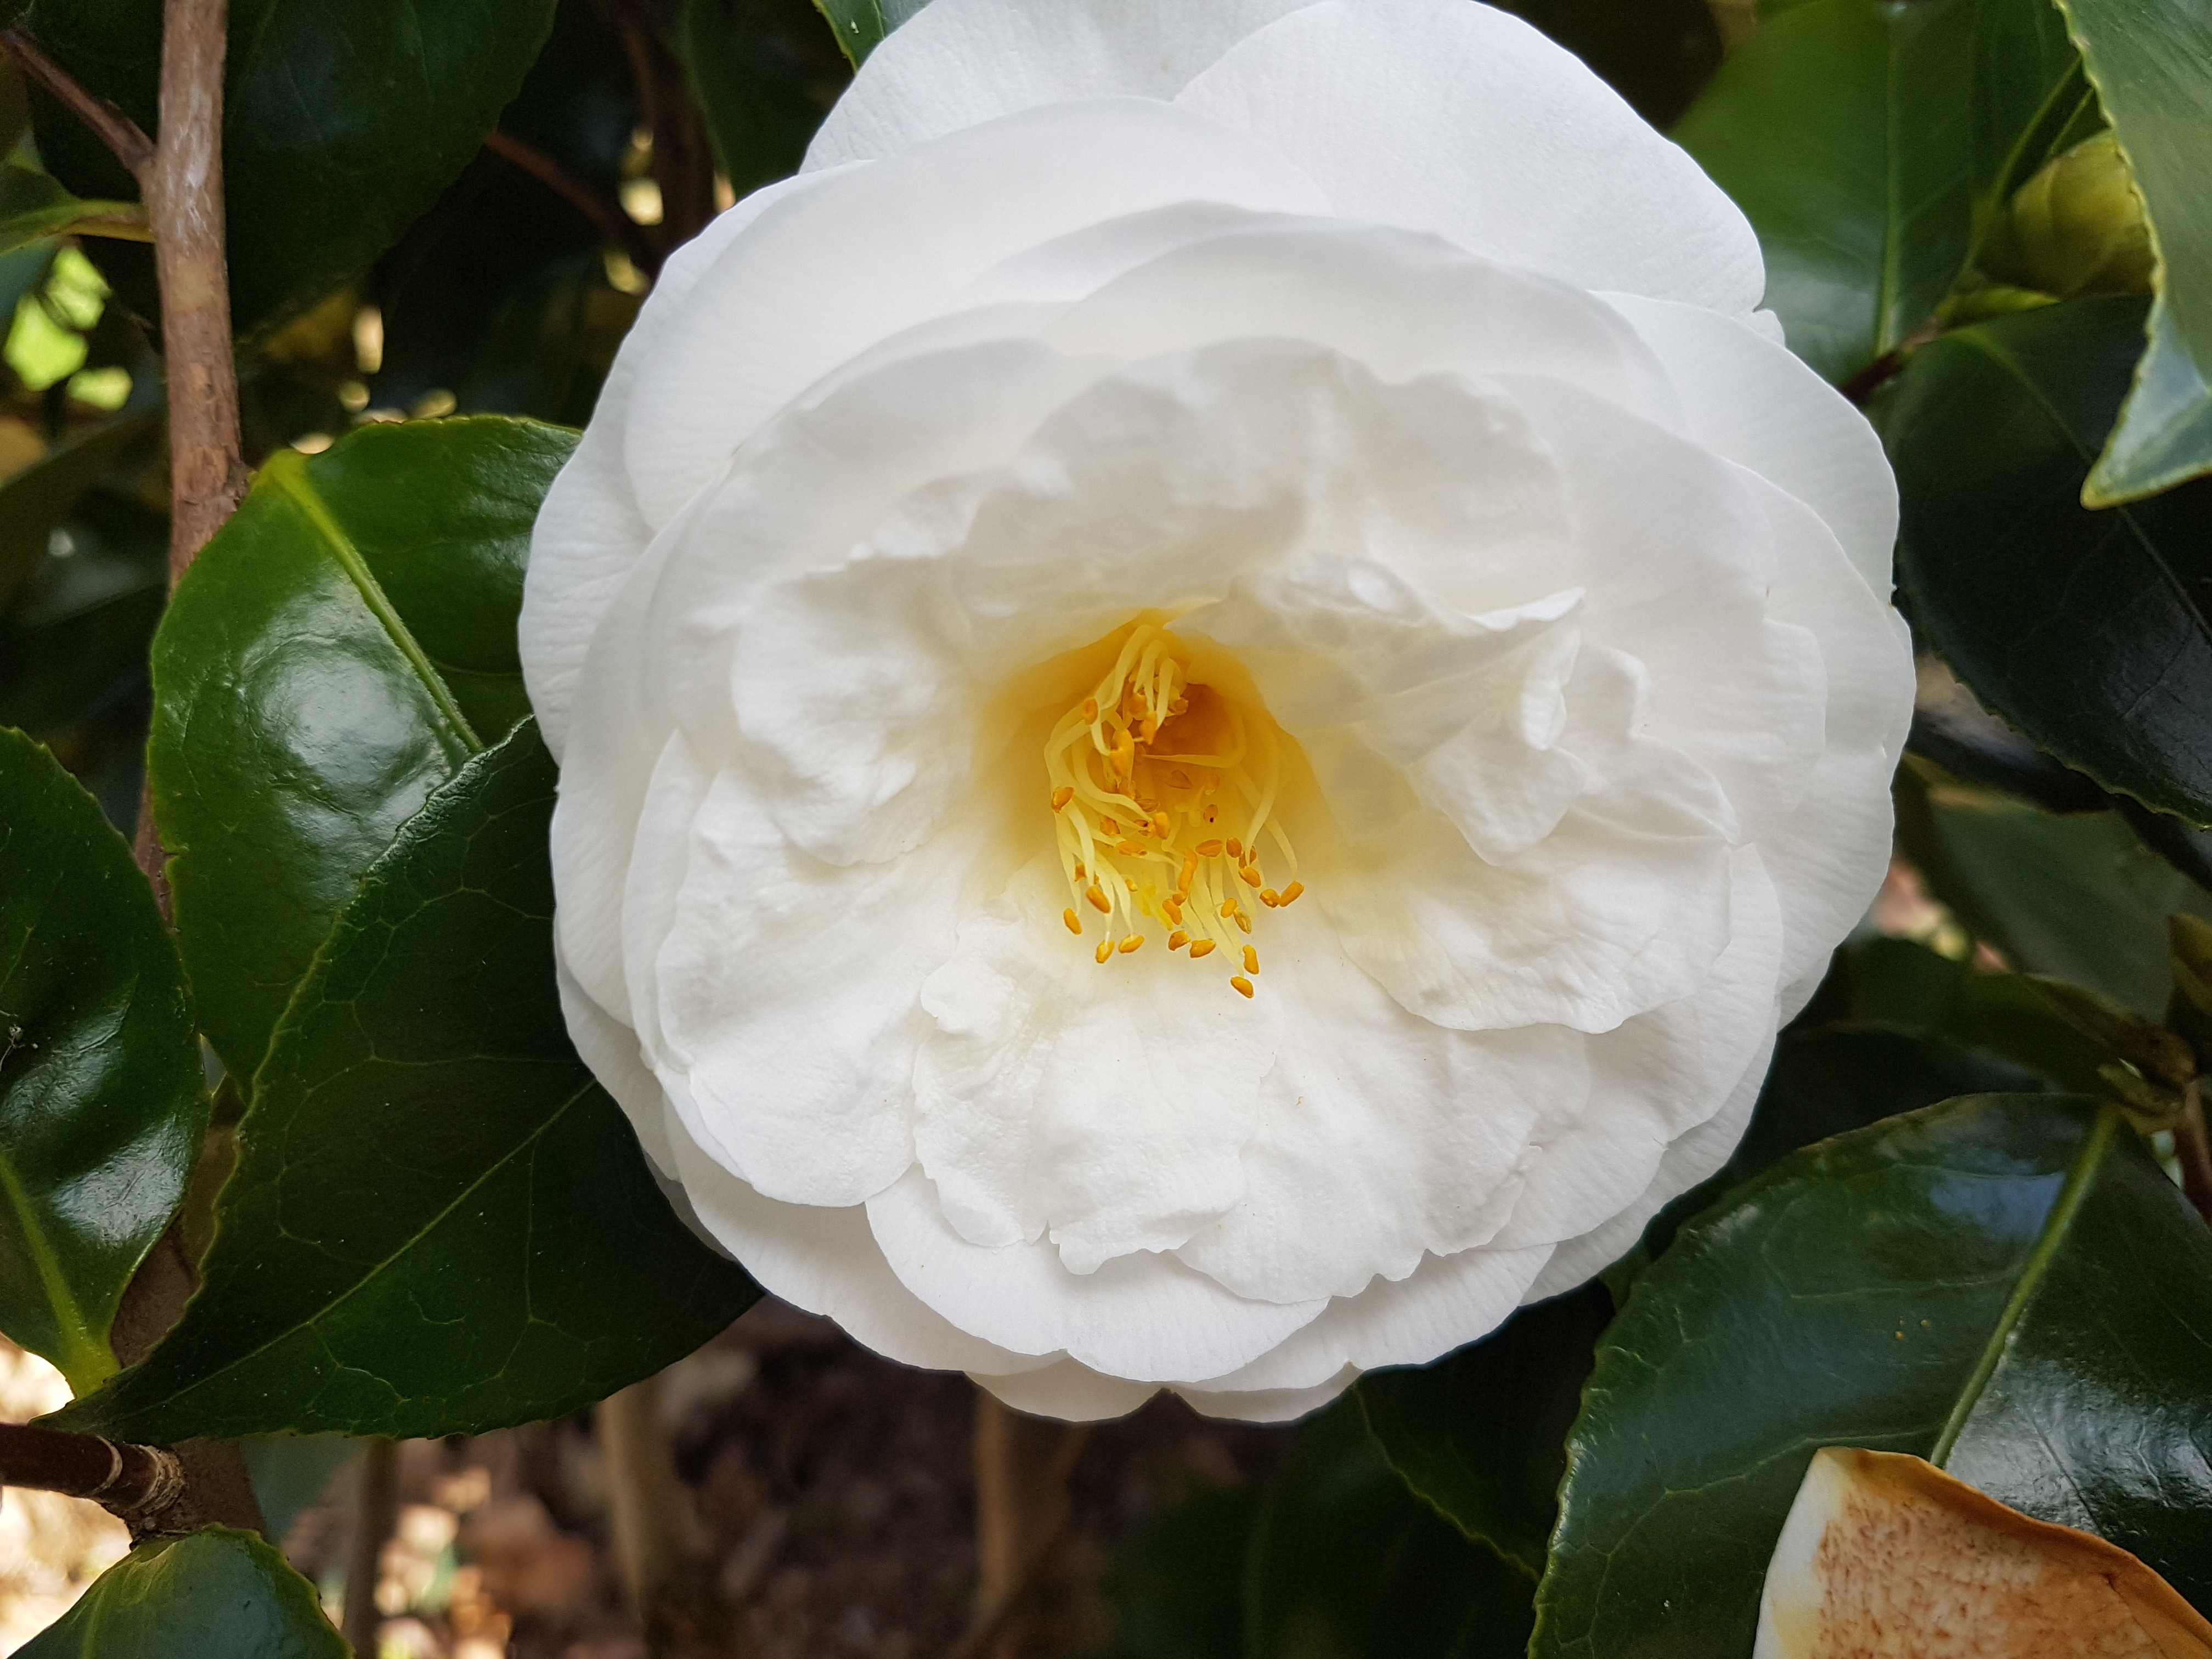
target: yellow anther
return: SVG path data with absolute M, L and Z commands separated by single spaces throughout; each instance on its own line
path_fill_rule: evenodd
M 1145 940 L 1145 935 L 1133 933 L 1122 938 L 1116 948 L 1122 954 L 1133 953 L 1141 947 Z
M 1099 707 L 1096 698 L 1086 698 L 1082 706 L 1083 719 L 1087 723 L 1095 723 L 1098 717 Z
M 1162 840 L 1171 836 L 1173 826 L 1168 816 L 1164 811 L 1154 811 L 1152 817 L 1152 824 L 1154 834 Z
M 1302 881 L 1293 880 L 1280 894 L 1280 904 L 1286 906 L 1293 902 L 1304 890 Z
M 1249 934 L 1252 929 L 1252 921 L 1249 915 L 1240 910 L 1237 911 L 1232 918 L 1240 929 Z
M 1254 987 L 1249 980 L 1241 975 L 1231 975 L 1230 982 L 1237 992 L 1247 999 L 1250 999 L 1255 995 Z
M 1223 902 L 1219 908 L 1218 914 L 1224 919 L 1231 918 L 1238 913 L 1237 902 L 1232 898 Z
M 1194 850 L 1197 856 L 1206 858 L 1218 856 L 1223 850 L 1223 843 L 1218 839 L 1199 842 Z
M 1191 849 L 1185 853 L 1178 881 L 1181 887 L 1187 890 L 1197 871 L 1200 854 L 1196 849 Z
M 1134 742 L 1129 732 L 1125 730 L 1115 742 L 1110 752 L 1110 757 L 1115 771 L 1124 777 L 1128 776 L 1134 767 Z
M 1085 879 L 1086 873 L 1085 866 L 1083 861 L 1078 860 L 1073 866 L 1073 878 L 1075 881 L 1079 882 Z
M 1189 706 L 1187 698 L 1176 697 L 1170 701 L 1168 706 L 1168 713 L 1171 718 L 1187 713 Z
M 1052 809 L 1056 812 L 1061 811 L 1073 798 L 1074 791 L 1072 786 L 1061 786 L 1054 791 L 1051 797 Z
M 1120 832 L 1117 820 L 1109 817 L 1102 817 L 1099 822 L 1101 831 L 1107 836 L 1118 836 Z
M 1072 907 L 1064 909 L 1063 915 L 1064 923 L 1071 933 L 1079 935 L 1083 930 L 1082 924 L 1075 910 Z
M 1261 890 L 1259 896 L 1263 904 L 1268 908 L 1278 908 L 1281 902 L 1280 895 L 1274 889 L 1263 887 Z
M 1094 881 L 1085 894 L 1087 901 L 1101 912 L 1109 912 L 1112 907 L 1099 884 Z
M 1111 939 L 1100 942 L 1096 951 L 1095 959 L 1097 963 L 1103 965 L 1108 962 L 1114 952 L 1114 948 Z
M 1262 878 L 1259 869 L 1255 865 L 1248 864 L 1240 867 L 1238 873 L 1241 878 L 1249 885 L 1256 889 L 1261 885 Z
M 1203 818 L 1209 825 L 1217 821 L 1218 809 L 1216 804 L 1208 802 L 1203 809 Z
M 1247 974 L 1256 975 L 1260 972 L 1258 956 L 1255 947 L 1249 945 L 1243 950 L 1243 960 Z
M 1186 932 L 1178 929 L 1170 933 L 1168 942 L 1168 947 L 1171 951 L 1181 949 L 1189 943 L 1189 936 Z
M 1191 943 L 1189 948 L 1192 959 L 1200 958 L 1212 952 L 1216 947 L 1215 941 L 1209 939 L 1200 939 Z
M 1189 789 L 1192 785 L 1192 781 L 1188 774 L 1178 767 L 1170 770 L 1168 775 L 1169 781 L 1172 787 L 1180 789 Z
M 1182 910 L 1183 900 L 1180 894 L 1172 894 L 1162 902 L 1162 908 L 1166 913 L 1168 920 L 1171 925 L 1180 925 L 1182 920 Z
M 1225 845 L 1228 854 L 1232 860 L 1242 861 L 1243 855 L 1243 848 L 1238 838 L 1231 837 L 1227 839 Z
M 1146 850 L 1139 843 L 1125 839 L 1116 843 L 1115 851 L 1123 856 L 1142 857 Z

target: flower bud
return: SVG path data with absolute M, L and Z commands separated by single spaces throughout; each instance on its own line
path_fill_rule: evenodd
M 2148 220 L 2128 162 L 2113 135 L 2109 131 L 2096 135 L 2053 159 L 2018 191 L 1990 230 L 1980 263 L 1986 276 L 2001 282 L 2067 299 L 2083 295 L 2148 293 L 2155 262 Z

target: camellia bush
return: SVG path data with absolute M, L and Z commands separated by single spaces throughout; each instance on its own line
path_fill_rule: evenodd
M 0 1437 L 0 1480 L 100 1499 L 138 1541 L 27 1654 L 264 1658 L 369 1650 L 374 1608 L 348 1596 L 343 1636 L 270 1540 L 255 1483 L 301 1447 L 474 1434 L 607 1403 L 705 1344 L 770 1291 L 898 1362 L 973 1376 L 996 1421 L 1117 1418 L 1165 1390 L 1210 1417 L 1297 1425 L 1277 1473 L 1152 1516 L 1111 1569 L 1115 1659 L 1728 1659 L 1920 1652 L 2212 1654 L 2212 15 L 2168 0 L 21 0 L 0 9 L 0 295 L 9 306 L 0 512 L 0 1332 L 63 1371 L 73 1403 Z M 631 1587 L 654 1653 L 741 1652 L 709 1568 L 683 1561 Z M 1020 1582 L 977 1614 L 963 1659 L 1020 1647 Z

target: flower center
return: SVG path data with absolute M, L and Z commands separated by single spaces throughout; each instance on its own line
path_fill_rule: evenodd
M 1167 946 L 1199 961 L 1220 951 L 1243 971 L 1231 973 L 1231 985 L 1249 999 L 1259 969 L 1252 906 L 1279 908 L 1304 892 L 1290 839 L 1273 813 L 1283 779 L 1280 742 L 1271 719 L 1243 710 L 1237 699 L 1192 678 L 1188 649 L 1167 629 L 1143 622 L 1126 639 L 1109 672 L 1055 724 L 1044 751 L 1060 860 L 1074 901 L 1062 914 L 1068 930 L 1080 936 L 1097 920 L 1105 933 L 1093 953 L 1100 965 L 1143 947 L 1147 919 L 1168 930 Z M 1268 884 L 1261 860 L 1264 834 L 1286 878 L 1280 890 Z

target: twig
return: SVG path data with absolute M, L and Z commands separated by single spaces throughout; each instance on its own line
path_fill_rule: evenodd
M 0 45 L 21 69 L 66 107 L 114 154 L 143 188 L 157 153 L 154 143 L 118 106 L 86 88 L 39 46 L 28 32 L 18 25 L 0 31 Z
M 30 1426 L 0 1425 L 0 1484 L 54 1492 L 98 1501 L 120 1516 L 166 1510 L 180 1495 L 185 1478 L 178 1456 L 168 1449 L 107 1440 L 99 1437 Z
M 374 1598 L 380 1578 L 384 1547 L 392 1535 L 398 1516 L 398 1449 L 396 1442 L 386 1438 L 371 1439 L 356 1469 L 353 1533 L 349 1542 L 342 1626 L 342 1636 L 361 1659 L 373 1659 L 377 1651 L 380 1614 Z
M 947 1659 L 980 1659 L 996 1652 L 1048 1582 L 1073 1509 L 1066 1485 L 1088 1440 L 1089 1425 L 1051 1425 L 1018 1415 L 984 1390 L 978 1389 L 975 1431 L 979 1580 L 975 1617 L 969 1630 L 948 1653 Z
M 657 264 L 659 256 L 641 229 L 613 200 L 595 192 L 539 150 L 509 134 L 495 129 L 484 139 L 484 148 L 536 179 L 588 219 L 605 239 L 621 247 L 641 269 L 649 269 Z
M 714 216 L 714 161 L 704 121 L 693 101 L 684 66 L 634 4 L 622 8 L 617 20 L 638 91 L 641 112 L 653 140 L 651 171 L 660 192 L 662 209 L 657 260 L 693 238 Z
M 640 1622 L 648 1652 L 663 1659 L 692 1659 L 730 1651 L 732 1620 L 704 1564 L 705 1548 L 690 1498 L 676 1468 L 672 1443 L 661 1412 L 661 1380 L 658 1374 L 608 1396 L 595 1407 L 594 1424 L 606 1468 L 614 1553 L 628 1599 Z

